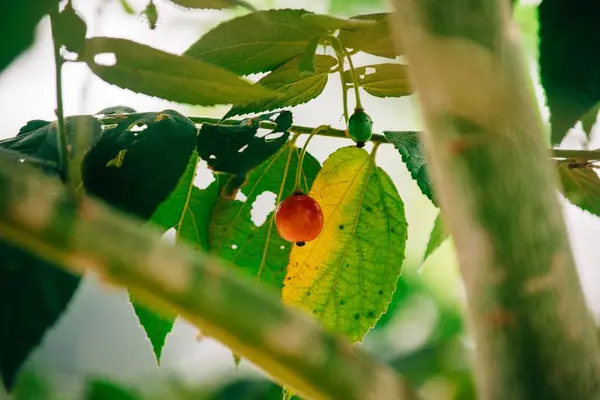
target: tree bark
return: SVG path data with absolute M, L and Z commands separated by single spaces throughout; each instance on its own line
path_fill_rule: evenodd
M 511 19 L 509 2 L 502 0 L 393 0 L 396 10 L 393 21 L 397 42 L 406 52 L 411 80 L 421 104 L 427 132 L 423 137 L 430 161 L 436 195 L 441 205 L 444 222 L 453 237 L 466 290 L 471 327 L 476 347 L 474 368 L 480 398 L 498 400 L 539 399 L 600 399 L 600 352 L 593 321 L 586 307 L 570 249 L 556 190 L 557 177 L 550 164 L 541 118 L 518 42 L 518 30 Z
M 156 309 L 173 311 L 194 324 L 205 334 L 220 341 L 264 370 L 280 383 L 288 385 L 297 393 L 311 399 L 380 400 L 416 400 L 418 396 L 396 372 L 355 348 L 346 340 L 323 331 L 317 322 L 299 311 L 283 306 L 278 296 L 262 288 L 255 280 L 243 277 L 219 260 L 185 246 L 166 243 L 154 229 L 86 197 L 75 199 L 61 186 L 20 163 L 10 162 L 0 156 L 0 239 L 12 243 L 79 274 L 91 271 L 97 273 L 108 283 L 128 288 L 139 300 Z

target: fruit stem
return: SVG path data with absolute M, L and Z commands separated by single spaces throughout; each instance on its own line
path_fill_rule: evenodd
M 346 48 L 342 46 L 342 49 L 344 54 L 348 60 L 349 66 L 351 73 L 353 81 L 353 87 L 355 92 L 355 96 L 356 102 L 355 109 L 363 109 L 361 102 L 358 78 L 356 71 L 353 64 L 352 58 Z
M 345 81 L 344 74 L 344 69 L 343 67 L 344 63 L 344 59 L 343 54 L 341 54 L 336 51 L 336 55 L 338 60 L 339 67 L 339 71 L 340 79 L 342 87 L 342 98 L 344 117 L 344 121 L 347 125 L 349 119 L 348 100 L 347 91 L 348 89 Z
M 72 189 L 69 165 L 68 146 L 68 141 L 64 118 L 62 87 L 62 70 L 63 60 L 60 53 L 60 45 L 56 33 L 58 16 L 60 12 L 59 5 L 57 2 L 56 9 L 51 12 L 51 27 L 54 51 L 55 73 L 56 99 L 57 105 L 55 112 L 57 119 L 57 144 L 59 160 L 58 164 L 59 168 L 59 172 L 63 181 L 67 187 Z M 71 5 L 69 0 L 67 6 Z
M 293 192 L 295 193 L 299 192 L 303 193 L 301 185 L 301 180 L 303 169 L 303 163 L 304 157 L 306 153 L 308 145 L 312 138 L 319 132 L 331 128 L 327 125 L 322 125 L 317 127 L 311 132 L 303 146 L 302 150 L 299 157 L 297 170 L 296 172 L 295 187 Z

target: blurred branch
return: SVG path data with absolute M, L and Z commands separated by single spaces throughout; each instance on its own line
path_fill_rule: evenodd
M 150 226 L 116 212 L 90 198 L 69 196 L 64 187 L 50 181 L 31 168 L 20 164 L 16 167 L 0 157 L 0 234 L 0 238 L 26 249 L 75 273 L 96 272 L 108 283 L 128 288 L 139 299 L 155 309 L 174 311 L 197 326 L 204 333 L 222 342 L 236 353 L 253 362 L 279 381 L 292 387 L 297 393 L 312 399 L 369 399 L 414 400 L 418 396 L 397 373 L 352 346 L 348 341 L 324 332 L 317 322 L 299 311 L 284 307 L 278 297 L 248 278 L 225 266 L 223 262 L 185 246 L 171 244 L 161 239 L 161 235 Z
M 444 219 L 454 240 L 467 295 L 472 330 L 475 341 L 475 370 L 480 398 L 491 400 L 546 398 L 561 399 L 597 398 L 600 385 L 600 349 L 593 321 L 584 300 L 571 252 L 558 198 L 555 193 L 557 177 L 549 162 L 539 110 L 510 15 L 508 1 L 463 0 L 451 1 L 393 0 L 396 10 L 391 23 L 397 30 L 398 47 L 406 52 L 412 85 L 418 94 L 428 131 L 422 136 L 429 154 L 430 167 Z M 554 154 L 573 156 L 560 150 Z M 577 152 L 577 158 L 589 154 Z

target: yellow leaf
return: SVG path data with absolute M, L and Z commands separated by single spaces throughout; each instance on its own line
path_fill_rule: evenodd
M 407 227 L 402 200 L 389 176 L 375 164 L 374 155 L 370 156 L 365 150 L 354 147 L 346 147 L 338 150 L 329 157 L 313 184 L 310 195 L 321 204 L 326 225 L 318 238 L 302 247 L 293 246 L 282 295 L 284 303 L 296 306 L 309 312 L 322 321 L 327 329 L 345 334 L 355 341 L 360 341 L 386 310 L 395 289 L 402 267 L 407 236 Z

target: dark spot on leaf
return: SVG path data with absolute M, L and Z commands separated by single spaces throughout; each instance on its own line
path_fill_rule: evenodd
M 381 295 L 383 294 L 383 290 L 379 290 L 378 294 Z
M 359 313 L 355 313 L 353 317 L 354 317 L 355 320 L 358 320 L 360 316 Z
M 344 225 L 342 224 L 341 225 L 340 224 L 338 228 L 340 229 L 338 230 L 343 230 L 344 229 Z
M 375 316 L 375 312 L 373 311 L 369 311 L 367 314 L 367 318 L 374 318 Z
M 345 305 L 345 300 L 340 300 L 339 303 L 341 305 Z
M 396 229 L 392 228 L 390 229 L 392 233 L 395 233 L 395 230 Z
M 371 212 L 373 211 L 372 207 L 368 206 L 365 207 L 366 211 Z

